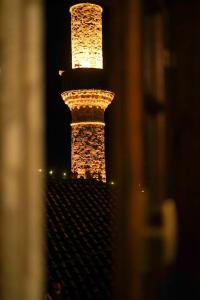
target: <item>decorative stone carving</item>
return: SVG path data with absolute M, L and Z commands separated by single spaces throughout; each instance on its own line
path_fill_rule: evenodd
M 72 172 L 78 174 L 78 178 L 83 177 L 87 179 L 89 177 L 97 179 L 98 181 L 100 177 L 102 181 L 106 181 L 105 162 L 104 139 L 104 124 L 83 124 L 79 123 L 77 124 L 73 124 L 72 129 Z
M 74 5 L 70 8 L 71 18 L 71 32 L 72 54 L 72 68 L 94 68 L 103 69 L 102 42 L 102 9 L 99 5 L 88 3 L 79 3 L 81 4 Z
M 65 103 L 65 104 L 69 106 L 70 110 L 76 109 L 80 109 L 82 107 L 98 107 L 104 110 L 106 109 L 108 105 L 112 102 L 114 95 L 115 94 L 109 91 L 94 89 L 82 89 L 80 90 L 72 90 L 66 91 L 62 93 L 62 97 Z

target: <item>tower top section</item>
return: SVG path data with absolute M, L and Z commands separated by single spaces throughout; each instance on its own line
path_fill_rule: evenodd
M 96 8 L 96 11 L 100 11 L 101 13 L 103 12 L 103 8 L 99 5 L 93 3 L 85 2 L 86 3 L 82 3 L 74 4 L 74 5 L 70 7 L 69 11 L 70 11 L 71 14 L 72 12 L 72 11 L 82 8 L 83 5 L 85 9 L 88 9 L 89 6 L 91 9 L 91 5 L 95 10 Z
M 72 58 L 72 69 L 81 68 L 90 68 L 103 69 L 103 62 L 102 39 L 102 7 L 98 5 L 90 3 L 80 3 L 74 5 L 70 7 L 71 19 L 71 36 Z

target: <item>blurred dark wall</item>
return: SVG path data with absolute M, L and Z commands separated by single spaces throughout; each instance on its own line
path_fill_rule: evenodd
M 143 167 L 140 178 L 141 182 L 145 184 L 149 191 L 150 197 L 149 209 L 150 219 L 156 220 L 159 227 L 159 217 L 152 216 L 166 198 L 173 198 L 176 204 L 179 230 L 177 255 L 173 264 L 156 275 L 153 280 L 158 276 L 159 280 L 153 283 L 155 287 L 154 292 L 161 281 L 162 291 L 158 299 L 199 299 L 200 295 L 200 189 L 199 179 L 200 163 L 200 57 L 200 1 L 160 1 L 148 1 L 140 1 L 141 10 L 129 10 L 139 1 L 129 1 L 122 7 L 120 1 L 116 1 L 113 11 L 114 18 L 113 27 L 113 55 L 112 60 L 114 61 L 112 77 L 117 101 L 114 110 L 112 123 L 114 140 L 112 145 L 113 149 L 112 168 L 118 176 L 122 185 L 129 188 L 131 183 L 135 179 L 130 172 L 131 168 L 129 164 L 134 163 L 134 168 Z M 126 210 L 128 201 L 138 202 L 139 198 L 131 199 L 124 193 L 122 197 L 124 211 Z M 134 127 L 135 118 L 142 118 L 144 126 L 139 129 Z M 143 137 L 142 153 L 137 153 L 140 138 L 139 134 Z M 135 61 L 141 58 L 138 54 L 137 44 L 141 42 L 142 62 Z M 122 229 L 126 229 L 127 223 L 122 219 L 129 215 L 125 213 L 121 215 Z M 139 18 L 140 28 L 135 27 L 134 18 Z M 143 77 L 141 86 L 137 85 L 134 80 Z M 135 148 L 130 147 L 130 137 L 136 144 Z M 127 98 L 128 90 L 132 92 L 131 100 Z M 155 294 L 149 295 L 148 299 L 157 299 Z M 133 218 L 140 213 L 140 211 L 133 211 Z M 132 111 L 132 123 L 127 123 Z M 138 108 L 138 101 L 142 101 L 141 105 L 142 111 Z M 126 57 L 130 53 L 129 46 L 132 52 L 132 56 Z M 137 98 L 141 91 L 142 98 Z M 138 35 L 135 40 L 135 29 Z M 145 134 L 145 126 L 149 128 Z M 161 80 L 163 75 L 163 87 Z M 131 124 L 132 128 L 126 128 Z M 136 188 L 132 185 L 132 191 Z M 129 106 L 130 112 L 126 111 Z M 127 181 L 127 186 L 123 183 Z
M 171 168 L 173 175 L 172 193 L 177 203 L 179 227 L 179 245 L 177 259 L 177 270 L 191 280 L 197 281 L 200 285 L 200 237 L 199 233 L 200 223 L 200 178 L 199 174 L 200 168 L 200 140 L 199 136 L 200 128 L 200 41 L 200 5 L 199 1 L 177 1 L 176 4 L 171 5 L 170 9 L 171 27 L 171 49 L 174 56 L 173 87 L 169 101 L 172 124 L 171 128 L 173 161 Z

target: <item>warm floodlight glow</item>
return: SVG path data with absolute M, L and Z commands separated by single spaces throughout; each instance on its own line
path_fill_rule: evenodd
M 99 5 L 88 3 L 81 3 L 76 5 L 75 5 L 70 8 L 71 18 L 71 32 L 72 54 L 72 68 L 94 68 L 103 69 L 102 41 L 102 9 Z
M 50 170 L 49 173 L 51 175 L 53 175 L 53 170 Z
M 76 126 L 77 124 L 82 125 L 100 125 L 105 126 L 105 123 L 104 122 L 92 121 L 87 121 L 85 122 L 77 122 L 69 124 L 72 126 Z
M 42 171 L 42 169 L 38 169 L 38 172 L 41 173 Z
M 76 109 L 80 109 L 82 107 L 88 107 L 92 108 L 93 107 L 100 108 L 104 110 L 107 108 L 107 107 L 112 101 L 114 97 L 114 93 L 113 93 L 109 91 L 93 89 L 83 89 L 81 90 L 72 90 L 66 91 L 62 93 L 62 97 L 65 103 L 65 104 L 69 106 L 70 110 Z

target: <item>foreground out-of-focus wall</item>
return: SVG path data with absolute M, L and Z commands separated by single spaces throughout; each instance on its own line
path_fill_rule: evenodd
M 41 0 L 15 0 L 11 1 L 1 0 L 0 5 L 0 128 L 0 300 L 37 300 L 42 299 L 43 273 L 42 241 L 43 237 L 42 227 L 43 219 L 42 180 L 37 170 L 43 166 L 43 125 L 44 121 L 43 110 L 43 8 Z
M 121 240 L 121 277 L 118 283 L 124 293 L 122 299 L 180 299 L 185 298 L 200 299 L 200 264 L 199 213 L 200 209 L 199 194 L 199 168 L 200 162 L 199 155 L 200 145 L 199 138 L 200 124 L 199 79 L 200 61 L 199 56 L 200 42 L 200 17 L 200 5 L 198 1 L 171 0 L 167 1 L 158 0 L 144 1 L 131 0 L 121 5 L 121 1 L 117 1 L 113 37 L 115 42 L 113 48 L 114 58 L 112 79 L 115 84 L 116 103 L 113 121 L 116 129 L 113 133 L 115 141 L 113 164 L 120 179 L 121 187 Z M 143 196 L 139 194 L 137 188 L 141 191 Z
M 199 215 L 200 209 L 199 168 L 200 170 L 200 141 L 199 137 L 200 127 L 200 91 L 199 87 L 200 69 L 200 5 L 199 1 L 192 0 L 190 1 L 171 1 L 171 6 L 169 6 L 171 33 L 171 52 L 174 58 L 174 63 L 168 75 L 171 79 L 170 83 L 169 114 L 170 118 L 169 131 L 171 139 L 170 158 L 171 178 L 169 175 L 170 192 L 176 200 L 178 216 L 179 230 L 179 239 L 176 263 L 174 267 L 173 281 L 174 287 L 171 293 L 171 299 L 176 299 L 172 297 L 176 293 L 178 299 L 185 297 L 195 299 L 200 299 L 200 237 L 199 233 L 200 221 Z
M 160 299 L 158 295 L 161 288 L 163 275 L 168 267 L 174 260 L 176 245 L 176 214 L 174 200 L 168 199 L 169 195 L 166 191 L 167 180 L 166 175 L 166 106 L 165 77 L 166 64 L 165 59 L 165 12 L 164 1 L 150 1 L 130 0 L 122 5 L 120 1 L 113 1 L 113 42 L 111 52 L 115 53 L 112 58 L 113 63 L 111 77 L 116 97 L 116 101 L 113 110 L 113 135 L 114 139 L 112 165 L 119 183 L 120 197 L 119 201 L 120 211 L 119 216 L 120 240 L 117 254 L 119 270 L 117 276 L 117 287 L 116 298 L 122 299 L 149 300 Z
M 140 300 L 142 296 L 142 287 L 141 268 L 142 250 L 141 237 L 143 213 L 143 194 L 140 189 L 143 183 L 143 160 L 142 125 L 142 22 L 142 9 L 140 0 L 128 1 L 122 5 L 120 1 L 113 1 L 112 20 L 113 31 L 112 36 L 113 42 L 111 46 L 111 50 L 114 54 L 112 58 L 112 67 L 111 80 L 113 84 L 116 97 L 116 103 L 113 108 L 113 119 L 111 123 L 113 127 L 112 135 L 114 139 L 113 148 L 114 157 L 112 159 L 112 167 L 115 171 L 116 176 L 120 193 L 120 211 L 118 221 L 118 225 L 120 229 L 119 243 L 117 255 L 118 259 L 117 264 L 119 268 L 116 278 L 117 284 L 115 299 L 133 299 Z

